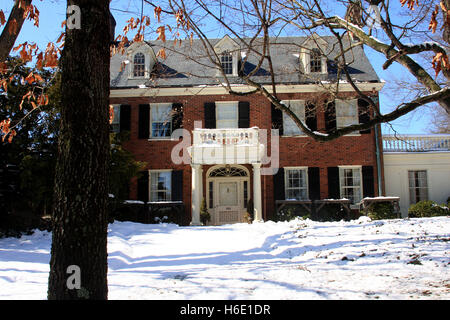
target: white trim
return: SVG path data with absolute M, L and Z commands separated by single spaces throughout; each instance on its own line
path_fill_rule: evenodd
M 153 137 L 152 132 L 153 134 L 153 128 L 152 123 L 153 125 L 152 112 L 152 108 L 154 107 L 167 106 L 171 109 L 173 108 L 173 103 L 171 102 L 162 102 L 158 103 L 151 103 L 149 104 L 150 108 L 150 112 L 149 118 L 150 116 L 149 123 L 149 141 L 162 140 L 164 141 L 171 140 L 172 128 L 172 118 L 168 119 L 167 120 L 169 124 L 169 129 L 170 135 L 166 137 L 162 137 L 158 136 Z
M 236 127 L 228 128 L 229 129 L 239 129 L 239 101 L 216 101 L 215 104 L 215 114 L 216 118 L 215 121 L 216 125 L 216 129 L 228 129 L 226 128 L 219 128 L 218 125 L 218 121 L 217 116 L 218 118 L 219 112 L 218 107 L 221 105 L 232 105 L 236 107 L 236 118 L 233 120 L 235 120 Z M 231 122 L 233 119 L 230 119 Z
M 170 182 L 170 190 L 168 191 L 170 195 L 170 199 L 166 199 L 165 201 L 151 201 L 152 189 L 152 183 L 151 174 L 154 173 L 164 173 L 168 172 L 172 173 L 173 172 L 173 169 L 149 169 L 148 172 L 148 196 L 149 202 L 157 203 L 171 201 L 172 199 L 172 191 L 173 187 L 171 181 Z M 170 180 L 172 180 L 172 174 L 170 176 Z M 165 193 L 166 193 L 167 196 L 167 190 Z
M 227 89 L 221 85 L 206 85 L 204 86 L 187 87 L 147 88 L 135 88 L 117 89 L 111 88 L 110 93 L 110 98 L 135 97 L 167 97 L 191 95 L 220 95 L 229 94 Z M 277 93 L 308 93 L 325 92 L 336 89 L 336 84 L 328 83 L 323 83 L 322 85 L 312 84 L 284 85 L 276 85 Z M 356 83 L 356 86 L 362 91 L 379 91 L 384 87 L 385 83 L 383 82 L 378 82 L 374 83 Z M 255 88 L 245 85 L 231 85 L 232 89 L 237 92 L 246 92 L 253 91 Z M 342 81 L 339 85 L 339 92 L 354 92 L 353 87 L 348 83 Z M 266 85 L 262 87 L 272 94 L 273 90 L 272 85 Z
M 343 186 L 341 182 L 343 178 L 341 175 L 342 170 L 345 169 L 357 169 L 359 170 L 360 178 L 360 187 L 359 185 L 360 193 L 360 200 L 362 200 L 364 196 L 363 184 L 363 180 L 362 165 L 340 165 L 342 166 L 338 166 L 339 170 L 339 184 L 340 196 L 342 199 L 343 195 Z M 355 205 L 358 203 L 353 203 L 355 204 L 351 204 L 351 205 Z M 352 209 L 356 208 L 357 207 L 352 207 Z
M 306 185 L 304 188 L 300 187 L 298 188 L 301 189 L 306 189 L 306 198 L 301 200 L 306 200 L 310 199 L 309 196 L 309 186 L 308 167 L 306 166 L 289 166 L 287 167 L 283 167 L 284 169 L 284 185 L 285 199 L 287 199 L 288 183 L 287 171 L 292 170 L 301 170 L 305 172 L 305 181 Z M 292 189 L 296 189 L 294 188 L 289 188 Z

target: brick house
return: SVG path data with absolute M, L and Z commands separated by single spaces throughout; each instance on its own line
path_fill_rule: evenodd
M 227 36 L 221 39 L 210 40 L 213 47 L 206 49 L 199 40 L 174 45 L 157 42 L 134 43 L 122 54 L 113 55 L 111 62 L 111 103 L 115 108 L 114 129 L 130 131 L 130 140 L 125 143 L 125 148 L 132 152 L 137 160 L 147 162 L 147 169 L 141 178 L 132 180 L 130 188 L 130 199 L 153 203 L 182 201 L 185 206 L 185 224 L 199 225 L 200 202 L 205 199 L 214 225 L 241 222 L 250 199 L 253 204 L 255 221 L 272 219 L 278 205 L 286 201 L 297 201 L 309 205 L 311 200 L 338 199 L 346 198 L 352 207 L 364 197 L 382 195 L 383 184 L 381 137 L 379 128 L 347 135 L 327 143 L 317 142 L 303 134 L 288 116 L 275 108 L 267 98 L 260 94 L 230 95 L 221 84 L 225 79 L 209 57 L 217 55 L 233 90 L 241 92 L 252 91 L 238 76 L 239 72 L 251 72 L 257 63 L 257 58 L 242 48 L 237 41 Z M 321 37 L 315 34 L 310 37 L 292 37 L 272 39 L 274 44 L 271 48 L 278 97 L 314 131 L 324 133 L 337 127 L 365 121 L 368 117 L 367 104 L 357 98 L 352 86 L 343 80 L 339 85 L 339 92 L 334 99 L 329 89 L 334 88 L 338 74 L 336 66 L 326 58 L 336 55 L 332 37 Z M 360 45 L 346 53 L 348 61 L 352 61 L 350 72 L 359 89 L 378 101 L 378 93 L 383 86 Z M 264 63 L 252 77 L 256 82 L 266 85 L 270 91 L 272 76 Z M 156 56 L 162 46 L 167 46 L 165 60 Z

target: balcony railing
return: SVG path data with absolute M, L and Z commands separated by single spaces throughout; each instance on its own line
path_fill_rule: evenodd
M 211 146 L 246 145 L 257 145 L 259 140 L 259 128 L 247 128 L 245 129 L 195 129 L 193 132 L 193 145 Z
M 194 129 L 192 133 L 193 135 L 193 145 L 188 149 L 192 159 L 192 163 L 205 164 L 228 164 L 249 163 L 260 162 L 264 149 L 264 145 L 259 142 L 259 129 L 255 127 L 251 128 L 227 129 Z
M 392 135 L 383 135 L 383 152 L 418 152 L 441 151 L 450 151 L 450 134 L 440 134 L 438 135 L 404 135 L 400 136 Z

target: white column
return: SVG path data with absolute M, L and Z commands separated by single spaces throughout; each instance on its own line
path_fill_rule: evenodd
M 254 215 L 254 222 L 263 222 L 262 215 L 262 210 L 261 189 L 261 163 L 253 163 L 253 193 Z
M 191 209 L 192 219 L 190 225 L 197 226 L 201 225 L 200 218 L 200 210 L 201 202 L 203 194 L 202 189 L 203 191 L 202 180 L 202 166 L 198 164 L 191 164 L 192 170 L 192 193 L 191 202 L 192 204 Z

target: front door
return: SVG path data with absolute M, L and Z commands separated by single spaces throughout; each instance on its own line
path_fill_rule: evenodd
M 239 181 L 216 181 L 216 185 L 217 195 L 216 202 L 217 204 L 215 212 L 215 224 L 218 225 L 234 223 L 241 222 L 241 212 L 242 214 L 241 202 L 239 198 L 240 190 L 240 185 Z

